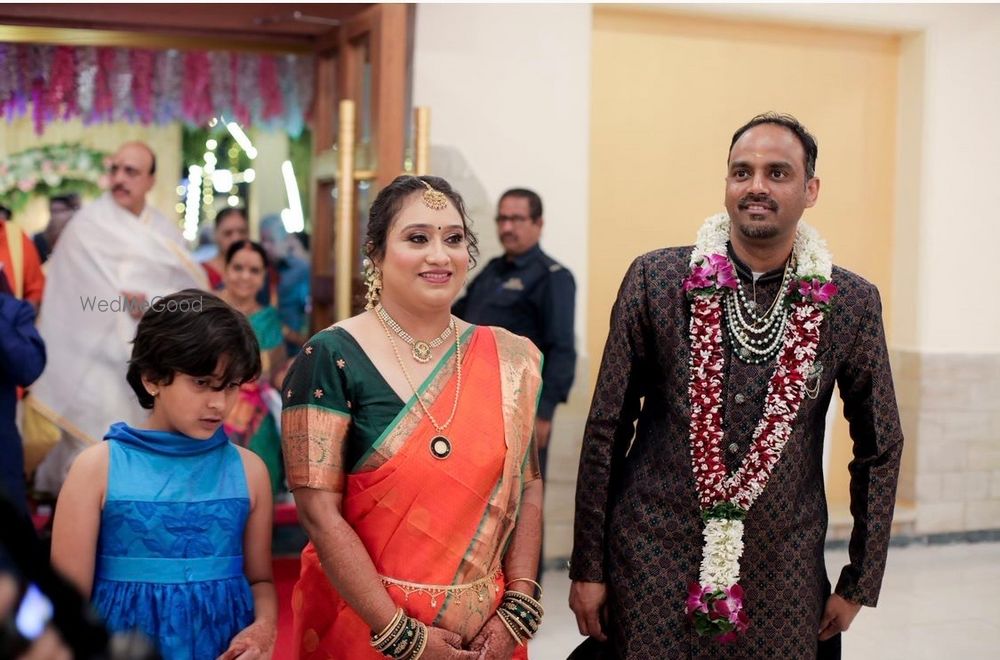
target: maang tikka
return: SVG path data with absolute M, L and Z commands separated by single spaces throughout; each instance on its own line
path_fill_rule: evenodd
M 448 204 L 448 197 L 443 193 L 435 189 L 425 181 L 421 180 L 427 189 L 423 191 L 421 199 L 425 206 L 433 210 L 442 210 L 446 208 Z

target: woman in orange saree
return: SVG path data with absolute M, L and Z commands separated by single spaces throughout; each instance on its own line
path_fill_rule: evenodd
M 312 337 L 284 382 L 282 429 L 287 478 L 311 541 L 303 552 L 301 575 L 293 593 L 295 657 L 361 660 L 389 657 L 457 660 L 527 658 L 525 641 L 533 631 L 510 624 L 497 609 L 515 594 L 534 596 L 541 525 L 541 485 L 533 436 L 534 412 L 541 383 L 539 351 L 528 341 L 497 328 L 471 326 L 450 316 L 450 307 L 463 283 L 476 247 L 459 197 L 444 180 L 433 177 L 400 177 L 380 193 L 369 218 L 367 250 L 376 279 L 371 288 L 381 304 Z M 392 627 L 397 610 L 426 625 L 426 640 L 403 654 L 381 653 L 373 647 L 373 635 Z

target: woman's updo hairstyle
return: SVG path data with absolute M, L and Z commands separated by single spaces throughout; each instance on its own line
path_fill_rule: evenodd
M 388 234 L 393 222 L 400 211 L 406 199 L 415 193 L 428 191 L 427 185 L 445 196 L 458 212 L 461 218 L 470 260 L 470 268 L 475 266 L 478 253 L 478 241 L 471 228 L 462 197 L 445 179 L 427 175 L 423 176 L 401 175 L 380 191 L 370 208 L 364 252 L 367 258 L 381 260 L 385 253 Z

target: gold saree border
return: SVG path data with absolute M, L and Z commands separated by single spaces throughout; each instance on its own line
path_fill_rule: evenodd
M 507 447 L 503 471 L 486 507 L 480 525 L 470 542 L 453 580 L 453 584 L 468 582 L 470 578 L 502 565 L 503 556 L 515 527 L 525 480 L 523 467 L 529 451 L 533 446 L 534 416 L 541 384 L 541 354 L 529 340 L 498 327 L 491 327 L 495 341 L 500 372 L 501 395 L 505 442 Z M 476 554 L 476 548 L 491 548 L 490 555 Z M 444 616 L 448 609 L 447 601 L 439 616 Z
M 331 409 L 308 404 L 286 408 L 282 413 L 282 444 L 288 485 L 290 490 L 303 487 L 343 493 L 346 479 L 344 462 L 347 436 L 351 420 L 350 416 Z

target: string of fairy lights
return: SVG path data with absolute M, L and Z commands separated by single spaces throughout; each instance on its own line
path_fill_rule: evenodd
M 211 217 L 216 207 L 216 196 L 225 196 L 226 203 L 230 208 L 243 205 L 243 197 L 238 184 L 251 183 L 256 179 L 256 171 L 252 166 L 244 169 L 233 168 L 239 163 L 240 152 L 244 152 L 251 163 L 257 156 L 257 150 L 241 127 L 234 121 L 226 122 L 224 118 L 213 117 L 208 124 L 209 130 L 223 124 L 232 138 L 227 151 L 227 167 L 220 166 L 216 152 L 219 148 L 221 136 L 211 136 L 204 143 L 205 150 L 199 163 L 192 163 L 187 166 L 187 176 L 175 189 L 180 200 L 174 208 L 183 218 L 183 236 L 190 241 L 195 240 L 203 217 Z
M 190 241 L 194 241 L 198 235 L 199 228 L 203 221 L 212 217 L 217 209 L 217 197 L 224 196 L 226 205 L 230 207 L 245 206 L 246 184 L 252 184 L 257 178 L 257 171 L 252 165 L 258 155 L 258 151 L 247 134 L 236 121 L 227 121 L 224 117 L 215 117 L 208 124 L 209 130 L 224 126 L 225 132 L 211 132 L 204 145 L 205 149 L 199 163 L 192 163 L 187 166 L 186 178 L 175 188 L 179 199 L 175 206 L 176 212 L 183 217 L 183 236 Z M 303 209 L 293 166 L 290 160 L 284 160 L 280 169 L 287 197 L 287 206 L 279 212 L 287 232 L 301 232 L 305 227 Z M 230 143 L 225 153 L 227 165 L 220 165 L 217 153 L 222 139 Z M 241 153 L 245 155 L 251 166 L 240 169 L 239 165 Z

